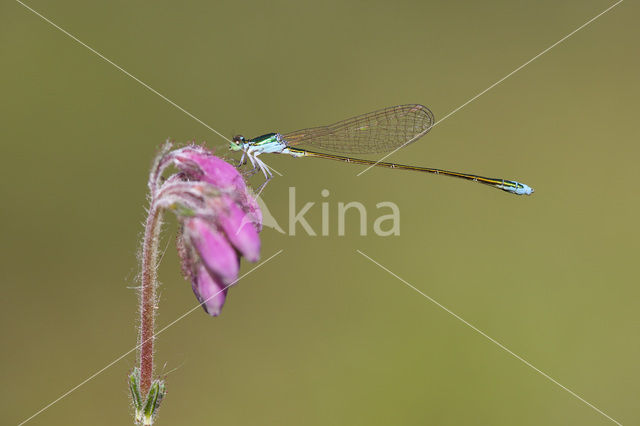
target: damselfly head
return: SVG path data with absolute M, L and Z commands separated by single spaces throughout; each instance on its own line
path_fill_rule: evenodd
M 230 143 L 230 149 L 233 151 L 237 151 L 241 150 L 244 143 L 245 143 L 245 137 L 241 135 L 237 135 L 233 137 L 231 142 Z

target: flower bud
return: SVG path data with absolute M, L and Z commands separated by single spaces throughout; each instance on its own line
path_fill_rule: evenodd
M 225 302 L 227 290 L 226 286 L 216 278 L 213 277 L 203 265 L 199 265 L 196 269 L 195 273 L 192 279 L 192 288 L 196 297 L 206 312 L 212 316 L 218 316 Z
M 182 223 L 182 230 L 176 241 L 184 275 L 192 284 L 193 291 L 207 313 L 213 316 L 219 315 L 226 298 L 227 287 L 237 280 L 241 255 L 253 263 L 260 258 L 260 241 L 258 233 L 262 225 L 262 215 L 258 204 L 235 167 L 219 158 L 201 146 L 192 145 L 164 153 L 156 163 L 163 167 L 172 164 L 179 172 L 166 178 L 152 195 L 156 203 L 171 209 Z
M 224 283 L 230 283 L 236 279 L 239 271 L 239 256 L 229 242 L 224 234 L 220 232 L 210 223 L 200 218 L 196 217 L 194 218 L 189 218 L 185 223 L 184 235 L 186 240 L 192 244 L 208 271 L 213 275 L 220 278 Z
M 253 221 L 247 213 L 226 197 L 221 198 L 226 207 L 220 211 L 217 220 L 219 227 L 223 230 L 231 244 L 248 260 L 252 262 L 259 260 L 260 248 L 260 241 L 256 227 L 253 225 Z

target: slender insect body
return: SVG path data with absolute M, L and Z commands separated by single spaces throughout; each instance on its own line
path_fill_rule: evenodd
M 423 172 L 454 177 L 485 184 L 516 195 L 529 195 L 534 192 L 533 188 L 518 182 L 502 179 L 488 178 L 473 174 L 462 173 L 425 167 L 412 166 L 353 158 L 350 154 L 383 152 L 394 151 L 416 141 L 427 133 L 435 123 L 434 116 L 428 108 L 422 105 L 412 104 L 391 107 L 341 121 L 331 125 L 305 129 L 285 134 L 269 133 L 248 140 L 239 135 L 234 137 L 230 146 L 231 151 L 242 151 L 241 165 L 245 163 L 245 159 L 249 160 L 254 168 L 252 172 L 259 170 L 264 174 L 266 180 L 260 188 L 262 189 L 272 177 L 272 171 L 259 157 L 262 153 L 287 154 L 296 157 L 312 157 L 330 159 L 357 164 Z M 307 145 L 328 151 L 349 154 L 344 156 L 313 151 L 297 147 Z

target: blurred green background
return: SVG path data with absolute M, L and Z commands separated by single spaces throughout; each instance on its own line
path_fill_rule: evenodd
M 613 423 L 357 253 L 362 251 L 623 424 L 639 424 L 640 370 L 638 263 L 640 202 L 637 186 L 639 79 L 637 4 L 626 1 L 436 127 L 426 138 L 392 156 L 391 160 L 521 180 L 537 189 L 532 197 L 521 197 L 447 178 L 375 169 L 357 178 L 360 167 L 319 160 L 271 156 L 263 159 L 285 174 L 269 184 L 263 197 L 273 215 L 286 230 L 289 187 L 295 186 L 298 205 L 316 202 L 306 219 L 319 232 L 322 201 L 330 203 L 330 236 L 309 237 L 299 226 L 295 237 L 266 229 L 262 232 L 263 260 L 283 248 L 284 252 L 242 280 L 231 292 L 221 318 L 211 318 L 199 309 L 158 336 L 158 373 L 167 372 L 168 393 L 157 424 L 266 425 L 604 425 Z M 0 274 L 2 285 L 0 376 L 0 410 L 3 424 L 18 424 L 136 344 L 136 256 L 145 213 L 146 179 L 152 156 L 165 139 L 206 141 L 211 148 L 226 142 L 19 4 L 6 0 L 0 7 L 2 154 Z M 238 132 L 250 136 L 323 124 L 395 104 L 424 103 L 441 118 L 612 4 L 606 1 L 474 2 L 421 1 L 239 2 L 99 2 L 31 0 L 29 5 L 228 137 Z M 32 420 L 33 425 L 132 424 L 125 377 L 136 361 L 132 353 Z M 164 233 L 159 328 L 196 305 L 189 284 L 182 279 L 173 245 L 174 221 Z M 377 202 L 392 201 L 401 209 L 401 236 L 381 238 L 371 233 Z M 360 237 L 356 214 L 349 215 L 346 237 L 337 236 L 337 202 L 359 201 L 368 208 L 370 236 Z

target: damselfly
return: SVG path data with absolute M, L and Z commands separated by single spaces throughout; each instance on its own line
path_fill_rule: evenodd
M 234 151 L 242 151 L 241 165 L 248 159 L 256 170 L 262 171 L 266 180 L 263 186 L 272 178 L 272 171 L 258 156 L 264 153 L 289 154 L 294 157 L 315 157 L 365 165 L 423 172 L 454 177 L 485 184 L 513 194 L 522 195 L 529 195 L 534 192 L 533 188 L 515 181 L 498 178 L 489 178 L 473 174 L 463 173 L 439 169 L 368 160 L 308 150 L 305 146 L 342 154 L 365 154 L 389 152 L 414 142 L 426 134 L 434 126 L 434 116 L 427 107 L 417 104 L 390 107 L 344 120 L 330 125 L 305 129 L 283 134 L 277 133 L 270 133 L 247 140 L 241 135 L 234 136 L 229 148 Z

